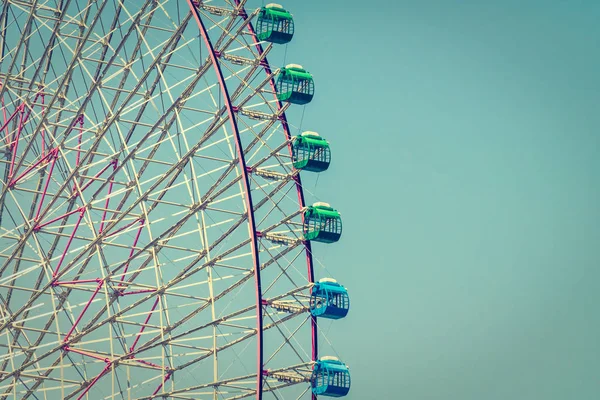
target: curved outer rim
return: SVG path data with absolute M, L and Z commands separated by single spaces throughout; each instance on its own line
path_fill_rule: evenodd
M 316 317 L 311 317 L 311 324 L 312 348 L 312 361 L 318 360 L 318 330 Z M 261 56 L 264 52 L 263 48 L 258 39 L 251 21 L 248 21 L 248 16 L 243 6 L 240 8 L 240 14 L 247 23 L 248 28 L 253 40 L 254 44 Z M 309 282 L 314 284 L 314 267 L 312 255 L 311 241 L 305 241 L 306 255 Z M 300 208 L 305 208 L 305 200 L 299 173 L 295 178 L 298 199 Z M 286 115 L 284 112 L 281 116 L 281 121 L 285 135 L 287 140 L 290 140 L 292 136 L 289 129 Z M 283 107 L 281 102 L 276 95 L 276 83 L 274 77 L 270 81 L 270 85 L 274 93 L 274 96 L 279 110 Z M 262 63 L 266 73 L 271 74 L 272 70 L 265 56 Z M 291 141 L 287 148 L 292 156 L 292 145 Z M 240 7 L 240 0 L 235 0 L 236 6 Z M 316 399 L 316 395 L 312 394 L 313 399 Z
M 260 273 L 260 266 L 256 230 L 253 212 L 253 203 L 251 195 L 249 179 L 238 127 L 231 101 L 221 68 L 216 56 L 215 51 L 204 24 L 196 7 L 193 0 L 186 0 L 196 21 L 206 46 L 209 51 L 212 63 L 219 82 L 229 117 L 230 123 L 234 134 L 235 140 L 243 182 L 248 218 L 248 222 L 250 226 L 251 244 L 256 290 L 257 333 L 257 378 L 256 399 L 262 400 L 263 373 L 263 326 L 262 303 L 262 293 Z

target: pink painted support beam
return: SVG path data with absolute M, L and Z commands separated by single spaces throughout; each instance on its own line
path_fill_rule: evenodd
M 105 366 L 99 375 L 95 377 L 93 381 L 89 384 L 82 394 L 78 398 L 78 400 L 84 397 L 88 391 L 92 388 L 92 386 L 96 384 L 99 379 L 111 368 L 112 364 L 110 359 L 106 357 L 101 356 L 91 353 L 66 346 L 64 348 L 65 351 L 75 353 L 95 359 L 103 361 L 107 364 Z
M 99 234 L 101 234 L 103 230 L 107 212 L 109 205 L 110 200 L 110 196 L 112 192 L 114 181 L 114 175 L 111 179 L 108 189 L 107 198 L 105 202 L 104 210 L 99 230 Z M 115 171 L 118 165 L 118 161 L 116 158 L 113 162 L 113 172 Z
M 0 131 L 3 130 L 7 131 L 6 132 L 6 138 L 7 144 L 11 144 L 12 139 L 9 134 L 8 129 L 8 125 L 16 115 L 24 109 L 24 104 L 20 104 L 15 110 L 8 119 L 8 121 L 5 116 L 4 119 L 4 123 L 0 129 Z M 2 103 L 4 114 L 5 115 L 7 114 L 6 113 L 4 105 L 4 101 L 2 99 Z
M 53 278 L 55 278 L 58 274 L 59 269 L 62 264 L 70 246 L 77 230 L 83 217 L 84 213 L 84 209 L 82 209 L 79 216 L 78 220 L 69 239 L 63 252 L 60 260 L 53 273 Z
M 35 220 L 37 221 L 43 205 L 50 181 L 51 181 L 52 175 L 56 161 L 58 157 L 58 149 L 54 149 L 56 150 L 52 155 L 52 159 L 50 168 L 49 173 L 46 179 L 46 181 L 42 195 L 40 201 L 36 214 Z
M 63 341 L 67 342 L 70 336 L 80 321 L 99 291 L 102 287 L 104 282 L 103 280 L 97 279 L 98 283 L 97 287 L 93 293 L 91 297 L 79 315 L 77 319 L 73 325 L 68 332 Z
M 48 153 L 44 155 L 45 145 L 45 130 L 41 129 L 42 139 L 42 148 L 41 157 L 38 161 L 28 168 L 16 178 L 12 180 L 14 164 L 18 147 L 18 143 L 22 129 L 22 128 L 27 121 L 31 113 L 31 109 L 23 120 L 23 115 L 25 111 L 25 105 L 23 102 L 15 111 L 7 121 L 6 119 L 0 130 L 1 131 L 6 129 L 6 139 L 11 148 L 14 148 L 11 160 L 9 175 L 9 187 L 13 186 L 33 169 L 53 155 L 53 157 L 57 158 L 59 154 L 58 148 L 51 149 Z M 20 111 L 21 113 L 21 120 L 19 124 L 19 128 L 17 132 L 17 136 L 15 141 L 8 137 L 8 125 L 11 121 Z M 37 93 L 34 103 L 40 95 L 42 99 L 42 104 L 44 104 L 44 94 Z M 44 108 L 42 108 L 42 116 L 44 112 Z M 5 114 L 5 109 L 3 105 L 3 111 Z M 107 166 L 102 172 L 107 168 Z M 46 188 L 48 183 L 47 181 Z
M 136 338 L 133 344 L 130 348 L 129 352 L 133 352 L 142 334 L 146 327 L 145 325 L 147 324 L 151 317 L 158 304 L 160 298 L 158 295 L 153 305 L 144 322 L 144 323 L 139 332 L 136 336 Z
M 162 382 L 152 394 L 152 396 L 156 395 L 162 388 L 166 382 L 170 379 L 171 375 L 170 371 L 169 373 L 166 374 L 165 377 Z
M 49 153 L 41 158 L 33 164 L 30 166 L 22 173 L 17 177 L 11 181 L 9 182 L 9 186 L 12 187 L 32 170 L 58 152 L 58 149 L 52 149 Z
M 55 284 L 56 286 L 61 285 L 72 285 L 88 283 L 98 283 L 98 279 L 88 279 L 86 280 L 64 281 L 59 281 L 55 282 Z
M 139 227 L 137 232 L 129 254 L 129 258 L 127 259 L 131 258 L 135 250 L 135 246 L 136 246 L 143 228 L 145 220 L 141 220 L 140 223 L 140 227 Z M 123 273 L 121 277 L 121 281 L 122 283 L 124 279 L 129 267 L 129 262 L 126 263 Z M 122 286 L 121 282 L 118 286 Z
M 19 126 L 17 132 L 16 139 L 10 138 L 9 147 L 12 152 L 11 160 L 9 170 L 9 176 L 8 174 L 9 181 L 12 179 L 14 166 L 18 149 L 18 145 L 22 128 L 24 124 L 23 120 L 23 116 L 24 110 L 21 108 L 19 120 Z
M 83 211 L 86 207 L 79 207 L 79 208 L 55 218 L 49 221 L 44 223 L 44 224 L 38 225 L 33 229 L 37 231 L 40 229 L 52 223 L 69 216 L 75 213 Z
M 104 356 L 100 356 L 96 354 L 88 352 L 67 346 L 64 346 L 64 350 L 69 352 L 73 352 L 82 355 L 99 360 L 101 360 L 105 362 L 110 362 L 110 359 Z
M 99 379 L 107 373 L 110 369 L 112 364 L 111 363 L 107 363 L 107 364 L 102 371 L 87 387 L 83 392 L 77 399 L 78 400 L 82 399 L 93 386 L 97 383 Z

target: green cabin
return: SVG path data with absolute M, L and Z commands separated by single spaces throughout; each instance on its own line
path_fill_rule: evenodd
M 307 208 L 303 216 L 303 236 L 305 240 L 327 243 L 331 243 L 336 242 L 340 239 L 342 231 L 342 225 L 341 216 L 339 212 L 331 207 L 328 203 L 318 202 Z
M 295 64 L 289 64 L 280 70 L 277 82 L 277 97 L 279 100 L 301 105 L 309 103 L 312 99 L 314 94 L 314 82 L 311 74 L 304 70 L 302 66 Z
M 294 24 L 292 15 L 278 4 L 272 3 L 260 9 L 257 19 L 256 28 L 257 36 L 259 40 L 280 44 L 284 44 L 291 41 L 294 33 Z
M 328 169 L 331 161 L 331 153 L 328 141 L 322 138 L 318 133 L 308 131 L 303 133 L 295 138 L 292 146 L 293 164 L 294 168 L 307 171 L 316 172 L 322 172 Z

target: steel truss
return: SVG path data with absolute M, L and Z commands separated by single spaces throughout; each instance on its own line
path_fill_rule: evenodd
M 0 334 L 0 398 L 29 399 L 240 398 L 271 395 L 275 398 L 310 396 L 310 372 L 317 355 L 317 324 L 308 311 L 309 291 L 314 280 L 311 247 L 301 236 L 302 212 L 305 208 L 300 176 L 290 163 L 291 137 L 284 106 L 275 99 L 274 79 L 279 70 L 271 70 L 266 58 L 273 47 L 257 42 L 251 23 L 257 12 L 247 13 L 244 1 L 127 1 L 10 0 L 3 2 L 0 17 L 0 96 L 2 111 L 0 130 Z

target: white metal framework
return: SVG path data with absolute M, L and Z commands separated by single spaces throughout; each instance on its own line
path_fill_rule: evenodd
M 311 349 L 312 320 L 308 308 L 312 278 L 306 267 L 311 245 L 301 240 L 303 200 L 297 195 L 299 178 L 291 163 L 283 117 L 286 107 L 277 103 L 270 81 L 278 72 L 263 68 L 272 45 L 255 46 L 247 24 L 257 14 L 244 11 L 245 1 L 4 0 L 0 13 L 0 96 L 3 114 L 0 122 L 0 398 L 21 399 L 235 399 L 249 397 L 300 398 L 311 397 L 309 380 L 315 354 Z

